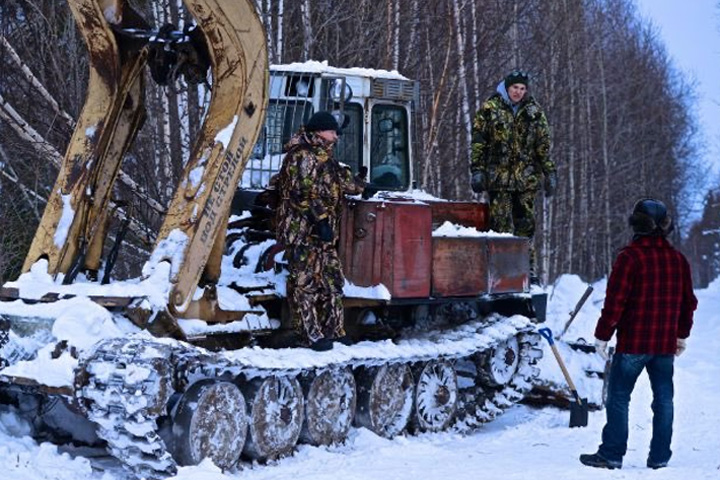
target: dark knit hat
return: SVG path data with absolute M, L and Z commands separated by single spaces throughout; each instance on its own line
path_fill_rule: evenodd
M 339 125 L 335 117 L 329 112 L 325 111 L 321 111 L 314 114 L 308 121 L 305 126 L 305 130 L 308 132 L 327 131 L 335 130 L 339 135 L 342 133 Z
M 667 208 L 664 203 L 658 200 L 647 198 L 636 202 L 628 221 L 633 230 L 636 235 L 655 236 L 667 236 L 673 229 L 674 225 L 671 217 L 668 215 Z
M 504 80 L 504 84 L 506 89 L 510 87 L 511 85 L 516 84 L 522 84 L 528 87 L 529 85 L 529 75 L 525 72 L 519 70 L 515 70 L 507 75 Z

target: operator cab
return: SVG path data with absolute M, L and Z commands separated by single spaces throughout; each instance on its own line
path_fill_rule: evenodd
M 418 94 L 417 84 L 395 72 L 355 68 L 349 69 L 335 68 L 319 62 L 284 64 L 270 67 L 270 99 L 267 107 L 265 124 L 242 177 L 241 188 L 254 190 L 265 188 L 271 178 L 281 167 L 284 154 L 283 147 L 298 130 L 315 112 L 325 110 L 333 113 L 342 127 L 342 134 L 335 148 L 336 160 L 349 166 L 355 175 L 363 166 L 368 169 L 369 186 L 372 190 L 407 191 L 412 187 L 412 170 L 411 117 L 412 105 Z

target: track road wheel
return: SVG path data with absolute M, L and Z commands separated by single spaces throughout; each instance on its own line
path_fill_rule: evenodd
M 364 368 L 358 370 L 357 378 L 358 390 L 358 409 L 356 417 L 356 424 L 367 428 L 382 437 L 390 438 L 402 432 L 407 426 L 412 410 L 414 390 L 414 384 L 412 374 L 408 366 L 403 364 L 395 364 L 378 367 Z
M 316 375 L 311 375 L 302 379 L 303 392 L 305 397 L 305 420 L 300 438 L 302 442 L 314 445 L 328 445 L 341 442 L 345 440 L 351 427 L 356 408 L 356 386 L 354 377 L 348 368 L 326 370 Z
M 263 379 L 257 379 L 244 386 L 243 390 L 249 406 L 249 435 L 243 453 L 252 459 L 257 460 L 273 459 L 291 452 L 298 440 L 303 422 L 303 398 L 302 389 L 297 379 L 277 376 L 273 376 Z
M 182 396 L 174 412 L 172 433 L 175 447 L 173 454 L 176 461 L 183 466 L 199 464 L 204 458 L 209 458 L 218 466 L 223 469 L 231 468 L 238 461 L 246 439 L 248 424 L 245 398 L 237 386 L 229 382 L 206 379 L 194 383 Z
M 452 365 L 443 361 L 431 361 L 426 364 L 419 373 L 415 390 L 415 410 L 417 425 L 421 430 L 435 432 L 443 430 L 448 427 L 454 418 L 457 406 L 458 396 L 458 384 L 456 372 Z
M 517 337 L 513 337 L 500 343 L 491 350 L 486 358 L 484 367 L 481 372 L 482 380 L 487 384 L 494 387 L 502 386 L 508 384 L 516 372 L 520 361 L 520 347 Z

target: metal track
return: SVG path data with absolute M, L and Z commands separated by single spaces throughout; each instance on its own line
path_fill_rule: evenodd
M 111 454 L 117 458 L 140 478 L 163 478 L 163 473 L 174 473 L 177 467 L 158 431 L 157 419 L 166 412 L 167 405 L 173 392 L 172 381 L 173 347 L 151 340 L 135 340 L 113 339 L 99 344 L 91 355 L 85 358 L 79 366 L 75 381 L 75 393 L 78 404 L 90 420 L 98 424 L 98 436 L 107 442 Z
M 462 365 L 470 363 L 477 366 L 494 347 L 519 334 L 520 359 L 516 373 L 506 385 L 493 387 L 482 385 L 477 371 L 471 385 L 460 385 L 461 403 L 453 429 L 468 431 L 496 417 L 499 413 L 519 401 L 530 389 L 537 370 L 533 365 L 542 353 L 536 348 L 540 337 L 533 333 L 534 325 L 523 317 L 494 317 L 483 322 L 476 322 L 443 332 L 429 332 L 418 334 L 394 344 L 385 341 L 380 349 L 370 342 L 339 350 L 324 363 L 322 353 L 316 354 L 312 365 L 293 365 L 292 355 L 287 356 L 287 365 L 276 358 L 276 367 L 270 368 L 261 360 L 277 352 L 248 349 L 234 352 L 214 353 L 173 341 L 142 338 L 109 340 L 98 345 L 92 354 L 81 362 L 75 385 L 77 401 L 88 417 L 100 426 L 98 435 L 108 442 L 111 453 L 139 477 L 160 478 L 177 471 L 177 465 L 160 434 L 159 421 L 169 414 L 171 395 L 184 392 L 187 386 L 203 378 L 225 378 L 242 382 L 272 376 L 295 378 L 300 375 L 329 368 L 347 367 L 354 369 L 389 364 L 413 365 L 439 359 L 450 362 L 460 371 Z M 338 361 L 340 351 L 347 353 L 347 359 Z M 384 352 L 375 356 L 371 352 Z

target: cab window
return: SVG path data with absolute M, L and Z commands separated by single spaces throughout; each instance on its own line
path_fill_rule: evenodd
M 298 130 L 305 120 L 312 115 L 312 105 L 306 101 L 277 101 L 271 100 L 268 105 L 265 124 L 265 132 L 268 152 L 270 155 L 283 153 L 283 147 Z
M 342 129 L 342 133 L 335 148 L 335 158 L 340 162 L 349 166 L 354 174 L 358 172 L 359 167 L 362 163 L 362 150 L 363 128 L 362 106 L 356 103 L 350 103 L 345 105 L 344 113 L 347 119 L 346 126 Z
M 370 170 L 370 183 L 374 186 L 382 189 L 395 190 L 406 190 L 409 185 L 408 119 L 406 110 L 402 107 L 390 105 L 374 105 L 372 111 Z

